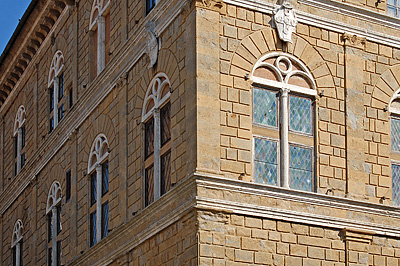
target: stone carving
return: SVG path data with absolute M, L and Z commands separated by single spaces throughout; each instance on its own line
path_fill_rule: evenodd
M 298 22 L 297 19 L 296 14 L 293 8 L 289 2 L 287 1 L 286 0 L 283 4 L 274 10 L 274 23 L 276 28 L 278 32 L 279 38 L 283 41 L 292 43 L 291 37 L 292 33 L 296 31 L 296 26 Z
M 150 59 L 150 63 L 148 68 L 150 68 L 154 66 L 156 64 L 158 57 L 159 46 L 157 37 L 155 33 L 154 32 L 154 21 L 153 23 L 149 23 L 147 27 L 146 26 L 147 32 L 147 45 L 146 52 L 148 55 Z
M 362 48 L 365 46 L 366 42 L 366 38 L 364 37 L 362 37 L 348 33 L 344 33 L 342 37 L 343 41 L 345 41 L 345 45 L 348 45 L 353 47 Z

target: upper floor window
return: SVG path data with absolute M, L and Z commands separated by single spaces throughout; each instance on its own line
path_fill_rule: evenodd
M 25 127 L 26 115 L 24 106 L 21 105 L 18 110 L 16 116 L 14 124 L 14 130 L 13 134 L 14 138 L 14 153 L 15 175 L 19 173 L 22 168 L 25 164 Z
M 255 65 L 252 74 L 253 86 L 253 146 L 254 150 L 253 165 L 253 177 L 255 182 L 279 186 L 306 191 L 313 191 L 315 186 L 314 169 L 314 158 L 315 112 L 314 99 L 316 95 L 315 84 L 309 71 L 299 60 L 288 54 L 278 52 L 274 52 L 263 56 Z
M 17 220 L 17 221 L 14 226 L 12 237 L 12 241 L 11 245 L 12 251 L 12 260 L 13 266 L 23 266 L 23 225 L 21 220 Z
M 92 6 L 90 17 L 90 22 L 89 29 L 93 32 L 94 53 L 94 58 L 96 61 L 95 65 L 96 69 L 95 71 L 98 76 L 101 73 L 110 59 L 110 11 L 109 13 L 110 0 L 94 0 Z
M 390 117 L 391 137 L 391 153 L 390 158 L 391 156 L 392 188 L 392 204 L 398 206 L 400 205 L 400 90 L 396 91 L 389 104 Z
M 61 255 L 62 249 L 61 242 L 61 238 L 60 234 L 62 230 L 61 215 L 61 195 L 62 191 L 59 182 L 55 181 L 50 188 L 47 200 L 46 209 L 47 220 L 48 250 L 48 266 L 61 266 Z
M 400 1 L 398 0 L 388 0 L 387 3 L 387 14 L 394 17 L 400 17 Z
M 154 8 L 158 1 L 156 0 L 146 0 L 146 15 Z
M 53 57 L 51 65 L 48 79 L 49 93 L 49 130 L 50 132 L 54 129 L 64 116 L 65 109 L 66 105 L 66 97 L 64 97 L 64 76 L 63 72 L 64 64 L 64 57 L 61 51 L 57 51 Z
M 142 111 L 142 121 L 144 124 L 145 143 L 144 144 L 145 150 L 144 154 L 145 158 L 145 207 L 165 193 L 172 187 L 171 172 L 171 106 L 169 101 L 170 95 L 170 83 L 168 77 L 163 73 L 158 73 L 153 79 L 150 84 L 146 94 Z
M 104 134 L 99 134 L 92 145 L 89 157 L 88 166 L 88 172 L 90 176 L 90 228 L 89 232 L 90 238 L 90 246 L 92 246 L 108 235 L 109 229 L 109 198 L 108 194 L 109 190 L 109 165 L 108 161 L 109 151 L 109 147 L 107 139 Z

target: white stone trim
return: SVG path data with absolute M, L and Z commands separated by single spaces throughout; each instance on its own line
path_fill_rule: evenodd
M 101 163 L 106 159 L 109 154 L 109 146 L 108 141 L 105 135 L 101 133 L 95 138 L 95 139 L 92 144 L 89 156 L 88 163 L 88 174 L 92 172 L 96 167 L 97 165 Z
M 26 116 L 25 107 L 22 105 L 21 105 L 18 110 L 16 115 L 14 125 L 14 129 L 13 133 L 14 137 L 18 134 L 18 129 L 20 129 L 24 124 L 26 120 Z
M 95 30 L 97 21 L 99 17 L 103 16 L 108 10 L 108 8 L 110 4 L 110 0 L 94 0 L 92 6 L 90 17 L 89 29 L 91 30 Z M 97 10 L 97 16 L 95 16 L 96 12 Z
M 56 206 L 61 202 L 62 196 L 62 191 L 60 183 L 58 181 L 54 181 L 49 191 L 46 206 L 46 214 L 48 214 L 51 210 L 52 212 L 52 208 Z
M 51 64 L 48 77 L 48 86 L 49 88 L 53 85 L 55 78 L 59 76 L 59 75 L 62 71 L 64 67 L 64 58 L 63 54 L 59 49 L 54 55 L 52 60 L 51 63 Z

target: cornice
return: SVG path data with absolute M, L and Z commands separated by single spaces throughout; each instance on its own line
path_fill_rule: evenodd
M 46 141 L 39 146 L 33 157 L 28 160 L 27 163 L 21 171 L 4 189 L 0 196 L 0 213 L 4 213 L 35 177 L 48 163 L 66 143 L 69 139 L 70 133 L 77 130 L 97 107 L 99 103 L 105 99 L 118 84 L 120 77 L 130 70 L 146 52 L 146 41 L 144 33 L 146 22 L 154 19 L 153 15 L 159 14 L 156 12 L 148 15 L 137 31 L 135 35 L 130 38 L 118 52 L 109 63 L 104 70 L 92 83 L 88 85 L 85 91 L 71 109 L 53 131 L 48 136 Z M 155 32 L 158 36 L 167 28 L 182 11 L 187 1 L 178 1 L 175 5 L 170 1 L 163 1 L 158 4 L 160 12 L 168 12 L 169 16 L 160 17 L 156 24 Z
M 390 35 L 368 29 L 368 25 L 361 27 L 328 18 L 315 15 L 300 10 L 296 10 L 296 14 L 299 22 L 305 24 L 340 33 L 347 33 L 367 38 L 367 40 L 395 47 L 400 49 L 400 38 L 394 35 Z M 376 25 L 398 30 L 400 24 L 400 20 L 389 16 L 358 7 L 347 4 L 324 0 L 299 0 L 299 3 L 347 16 L 351 17 L 368 24 L 372 23 Z M 224 2 L 230 4 L 272 15 L 274 9 L 278 6 L 272 3 L 264 2 L 259 0 L 224 0 Z

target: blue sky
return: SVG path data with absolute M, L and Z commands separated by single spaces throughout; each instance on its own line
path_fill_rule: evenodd
M 28 6 L 31 1 L 29 0 L 0 0 L 0 54 L 3 52 L 5 47 L 10 39 L 18 24 L 20 19 L 23 15 Z

